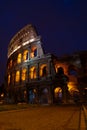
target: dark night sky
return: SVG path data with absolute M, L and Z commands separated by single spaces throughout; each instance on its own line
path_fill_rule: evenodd
M 72 53 L 76 51 L 85 50 L 87 50 L 87 2 L 79 0 L 1 0 L 0 3 L 0 85 L 3 81 L 6 68 L 7 56 L 7 48 L 9 43 L 11 39 L 20 29 L 26 25 L 31 23 L 36 26 L 38 32 L 42 37 L 44 47 L 47 53 L 48 52 L 53 53 L 59 56 Z

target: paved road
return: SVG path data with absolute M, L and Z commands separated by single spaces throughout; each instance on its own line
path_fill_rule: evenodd
M 82 109 L 81 110 L 79 106 L 47 106 L 39 106 L 41 107 L 35 106 L 37 107 L 30 107 L 26 109 L 20 110 L 14 110 L 10 111 L 0 112 L 0 130 L 87 130 L 86 127 L 85 123 L 84 116 Z

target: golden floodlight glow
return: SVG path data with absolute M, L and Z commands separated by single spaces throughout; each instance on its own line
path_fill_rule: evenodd
M 20 78 L 20 71 L 18 71 L 17 70 L 16 75 L 15 81 L 18 82 L 19 82 Z
M 28 40 L 26 43 L 25 41 L 22 45 L 24 46 L 30 43 L 29 42 Z
M 37 75 L 36 77 L 36 68 L 35 67 L 31 67 L 30 70 L 30 79 L 36 79 Z
M 34 93 L 38 92 L 36 90 L 36 89 L 33 89 Z
M 3 94 L 2 92 L 1 97 L 4 97 L 4 93 Z
M 62 92 L 62 89 L 60 87 L 56 87 L 58 88 L 55 88 L 54 92 L 57 93 Z
M 21 63 L 21 59 L 22 55 L 23 54 L 19 53 L 17 59 L 17 63 Z
M 23 45 L 20 45 L 13 50 L 8 56 L 8 58 L 15 52 L 23 46 L 24 46 L 30 43 L 35 41 L 35 38 L 33 38 L 23 43 L 21 44 Z
M 68 89 L 69 91 L 73 89 L 74 90 L 78 89 L 77 88 L 76 84 L 73 82 L 69 82 L 67 86 L 68 86 Z
M 26 73 L 27 71 L 25 67 L 22 71 L 22 81 L 25 81 L 26 79 Z
M 28 41 L 32 42 L 36 39 L 34 38 L 33 38 Z
M 26 61 L 28 58 L 28 50 L 25 50 L 23 54 L 23 61 Z
M 15 52 L 23 46 L 24 46 L 30 43 L 31 42 L 35 41 L 35 38 L 31 39 L 30 40 L 23 43 L 21 43 L 23 44 L 19 46 L 14 49 L 8 56 L 8 58 Z
M 43 68 L 48 66 L 46 64 L 42 64 L 40 67 L 40 76 L 44 75 L 43 74 Z M 47 68 L 46 67 L 46 69 L 47 69 Z
M 61 67 L 59 65 L 55 65 L 56 72 L 58 72 L 58 68 Z

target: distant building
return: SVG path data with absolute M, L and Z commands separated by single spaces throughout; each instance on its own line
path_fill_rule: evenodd
M 84 90 L 86 90 L 87 88 L 86 83 L 82 80 L 85 75 L 86 78 L 86 74 L 85 72 L 87 71 L 86 66 L 87 61 L 85 61 L 87 58 L 84 57 L 87 55 L 87 51 L 85 55 L 84 56 L 84 52 L 76 53 L 72 55 L 65 56 L 61 57 L 54 56 L 54 55 L 49 53 L 45 54 L 42 44 L 41 37 L 39 36 L 38 35 L 36 30 L 34 26 L 30 25 L 27 25 L 18 32 L 11 40 L 8 46 L 8 58 L 7 62 L 6 79 L 6 84 L 7 96 L 12 103 L 24 102 L 31 103 L 51 104 L 56 103 L 66 103 L 74 97 L 74 94 L 81 95 L 83 97 Z

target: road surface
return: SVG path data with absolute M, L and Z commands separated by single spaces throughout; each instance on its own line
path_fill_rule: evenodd
M 25 109 L 17 110 L 13 110 L 0 112 L 0 130 L 87 130 L 86 127 L 85 118 L 84 120 L 84 115 L 83 111 L 80 106 L 38 106 L 32 107 L 30 106 L 29 108 Z

